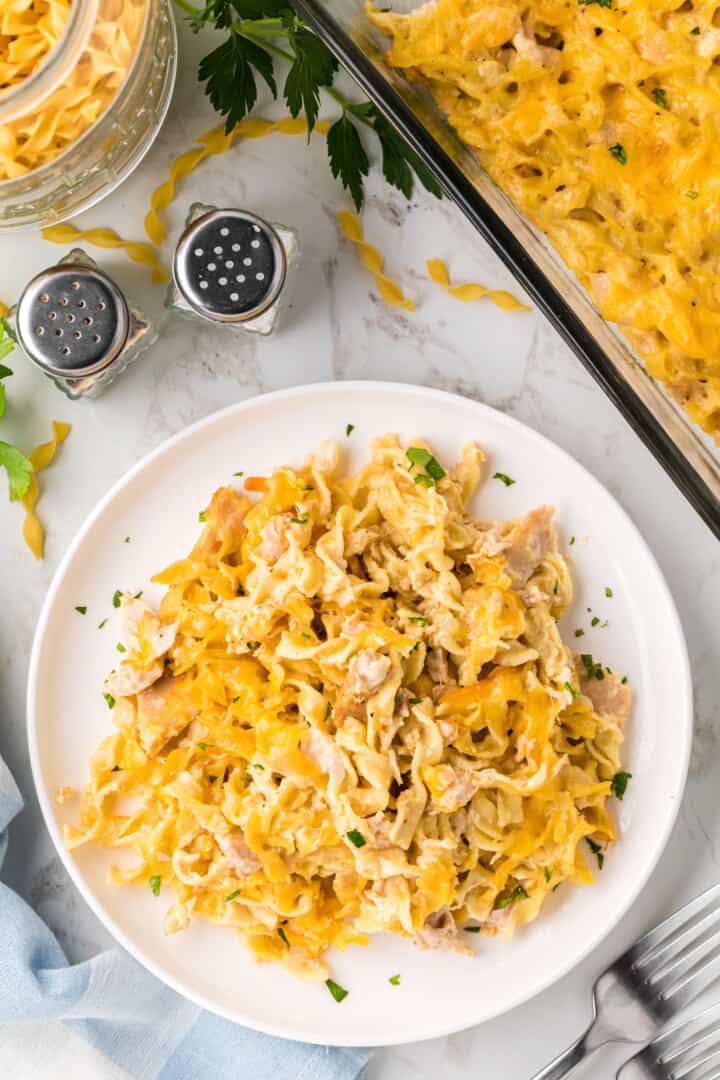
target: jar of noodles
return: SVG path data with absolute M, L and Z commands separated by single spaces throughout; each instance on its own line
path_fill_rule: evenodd
M 177 39 L 169 0 L 0 0 L 0 229 L 56 223 L 75 214 L 103 198 L 139 163 L 158 132 L 168 106 L 176 73 Z

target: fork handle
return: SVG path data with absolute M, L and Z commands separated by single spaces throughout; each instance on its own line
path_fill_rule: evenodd
M 595 1024 L 594 1019 L 585 1032 L 565 1050 L 534 1076 L 531 1080 L 561 1080 L 571 1075 L 576 1065 L 589 1056 L 601 1045 L 601 1041 L 592 1039 L 592 1035 Z

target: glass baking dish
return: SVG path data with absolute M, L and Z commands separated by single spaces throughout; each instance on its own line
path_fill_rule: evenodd
M 720 538 L 720 452 L 649 374 L 620 333 L 600 316 L 588 295 L 544 238 L 532 228 L 484 171 L 468 147 L 458 138 L 423 84 L 412 83 L 386 63 L 385 54 L 389 41 L 366 19 L 361 0 L 294 0 L 294 6 L 336 55 L 358 84 L 421 156 L 448 194 L 492 247 L 608 395 L 715 534 Z M 402 11 L 416 5 L 403 4 Z

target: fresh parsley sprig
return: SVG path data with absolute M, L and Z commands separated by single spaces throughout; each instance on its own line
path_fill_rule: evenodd
M 4 441 L 0 440 L 0 468 L 4 468 L 7 474 L 9 489 L 9 497 L 12 501 L 22 498 L 29 489 L 33 471 L 33 466 L 29 459 L 15 447 Z M 14 341 L 7 333 L 4 321 L 0 319 L 0 361 L 4 360 L 14 349 Z M 0 419 L 4 416 L 6 408 L 6 395 L 3 381 L 14 373 L 11 369 L 0 362 Z
M 264 81 L 275 99 L 279 94 L 275 68 L 276 60 L 285 61 L 289 66 L 282 89 L 282 95 L 292 116 L 305 115 L 310 135 L 318 118 L 321 90 L 325 91 L 340 107 L 341 113 L 327 132 L 327 149 L 331 171 L 349 193 L 357 209 L 361 209 L 364 199 L 364 182 L 369 172 L 370 164 L 361 133 L 363 128 L 374 133 L 380 144 L 383 174 L 388 182 L 410 199 L 416 177 L 426 189 L 438 197 L 442 195 L 441 188 L 418 156 L 370 102 L 354 103 L 333 86 L 339 64 L 334 55 L 288 6 L 287 0 L 208 0 L 203 8 L 197 8 L 187 0 L 175 0 L 190 17 L 191 25 L 196 32 L 207 26 L 226 31 L 227 38 L 201 60 L 198 73 L 214 109 L 224 118 L 227 133 L 254 108 L 258 94 L 258 77 Z

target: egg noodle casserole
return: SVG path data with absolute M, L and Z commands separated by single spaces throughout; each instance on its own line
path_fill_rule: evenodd
M 461 138 L 474 150 L 484 168 L 521 211 L 546 236 L 589 292 L 604 318 L 617 323 L 656 379 L 661 380 L 690 416 L 720 443 L 720 36 L 718 4 L 700 0 L 436 0 L 407 15 L 367 8 L 373 23 L 393 38 L 388 61 L 412 79 L 423 80 Z
M 109 869 L 114 884 L 136 882 L 167 901 L 163 927 L 168 934 L 188 927 L 192 915 L 238 930 L 259 960 L 278 960 L 303 978 L 327 979 L 326 951 L 389 930 L 425 946 L 472 952 L 466 931 L 506 934 L 537 917 L 546 898 L 564 881 L 588 883 L 616 834 L 607 800 L 623 794 L 628 780 L 619 756 L 632 696 L 626 680 L 586 655 L 574 658 L 556 622 L 573 596 L 568 564 L 558 550 L 552 507 L 542 505 L 517 521 L 483 521 L 467 511 L 483 471 L 483 452 L 471 443 L 449 473 L 421 441 L 405 449 L 393 434 L 372 441 L 370 461 L 354 475 L 341 475 L 337 445 L 323 442 L 302 467 L 244 481 L 257 501 L 229 486 L 219 488 L 201 517 L 206 526 L 190 554 L 152 578 L 167 588 L 156 613 L 137 596 L 115 594 L 123 628 L 122 658 L 103 686 L 116 731 L 101 742 L 91 759 L 91 780 L 80 801 L 79 827 L 64 827 L 70 849 L 91 842 L 130 850 L 123 864 Z

